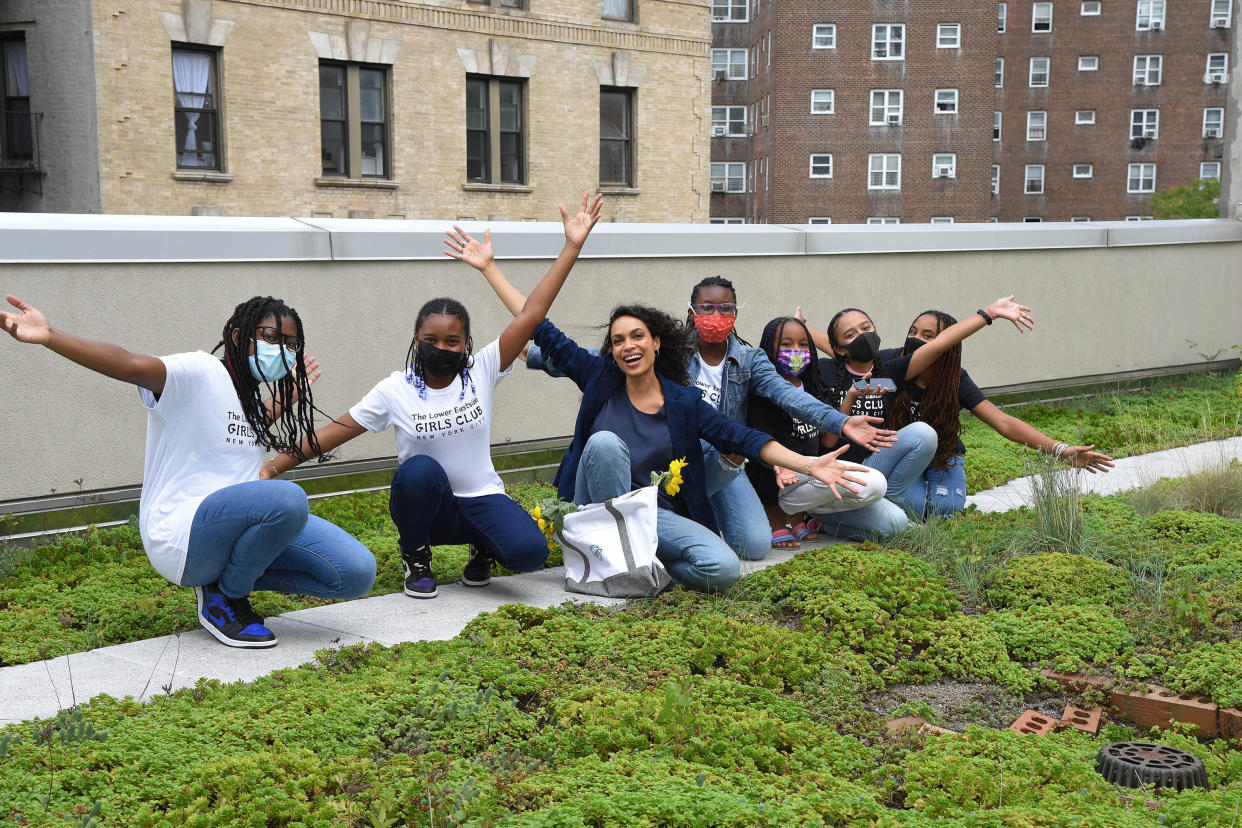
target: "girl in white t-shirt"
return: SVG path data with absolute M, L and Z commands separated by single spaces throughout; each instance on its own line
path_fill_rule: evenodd
M 10 294 L 7 299 L 19 312 L 0 312 L 0 326 L 17 341 L 42 345 L 75 362 L 107 376 L 136 385 L 149 415 L 139 521 L 144 547 L 153 567 L 172 583 L 194 587 L 201 626 L 227 646 L 254 648 L 275 646 L 276 638 L 249 604 L 248 595 L 257 589 L 341 599 L 366 594 L 375 579 L 375 561 L 368 549 L 338 527 L 309 514 L 306 494 L 296 484 L 258 479 L 266 449 L 323 457 L 314 437 L 310 385 L 318 377 L 317 362 L 305 356 L 303 326 L 295 310 L 273 297 L 256 297 L 237 306 L 224 327 L 219 358 L 202 351 L 157 357 L 132 353 L 114 345 L 87 340 L 51 327 L 44 314 Z
M 569 273 L 591 229 L 599 219 L 602 196 L 589 203 L 589 193 L 584 195 L 578 213 L 572 217 L 561 207 L 566 240 L 563 250 L 515 319 L 493 342 L 474 354 L 468 313 L 462 304 L 450 298 L 432 299 L 419 310 L 404 369 L 383 379 L 347 413 L 317 431 L 318 446 L 328 452 L 363 432 L 395 428 L 399 466 L 390 490 L 390 514 L 399 531 L 399 544 L 405 571 L 404 593 L 414 598 L 435 598 L 437 586 L 431 570 L 431 545 L 468 544 L 471 550 L 461 580 L 465 586 L 487 586 L 494 559 L 512 571 L 523 572 L 541 569 L 548 555 L 546 540 L 532 518 L 506 494 L 490 458 L 490 428 L 494 390 L 543 319 Z M 295 466 L 301 459 L 284 453 L 271 464 L 275 475 Z M 465 244 L 457 234 L 448 234 L 446 255 L 460 259 Z

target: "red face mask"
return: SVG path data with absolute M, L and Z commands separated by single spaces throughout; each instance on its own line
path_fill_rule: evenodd
M 735 326 L 736 316 L 719 315 L 719 314 L 706 315 L 694 314 L 694 325 L 697 333 L 704 340 L 710 343 L 717 343 L 725 341 L 732 332 Z

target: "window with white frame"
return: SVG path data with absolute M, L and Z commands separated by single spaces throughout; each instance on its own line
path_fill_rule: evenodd
M 635 0 L 601 0 L 601 17 L 629 21 L 634 20 L 634 12 Z M 511 5 L 511 3 L 502 2 L 501 5 Z
M 956 153 L 935 153 L 932 158 L 932 178 L 956 178 Z
M 832 166 L 832 153 L 811 153 L 809 160 L 809 178 L 832 178 L 833 171 Z
M 817 225 L 823 225 L 832 224 L 832 220 L 831 217 L 823 216 L 813 216 L 808 218 L 808 224 Z
M 866 220 L 866 224 L 871 225 L 895 225 L 900 224 L 900 219 L 896 217 L 868 217 Z
M 1003 33 L 1006 31 L 1007 17 L 1007 3 L 1001 1 L 998 5 L 998 12 L 997 29 L 998 33 Z
M 1052 32 L 1053 3 L 1049 2 L 1035 2 L 1032 7 L 1032 32 Z
M 1207 56 L 1205 83 L 1223 83 L 1227 74 L 1228 56 L 1226 53 L 1212 53 Z
M 1004 64 L 1004 57 L 996 57 L 995 78 L 995 88 L 1003 88 Z
M 1070 220 L 1073 223 L 1084 223 L 1092 221 L 1089 216 L 1072 216 Z
M 1043 223 L 1043 218 L 1039 216 L 1023 216 L 1023 223 Z
M 723 192 L 738 193 L 745 192 L 745 177 L 746 171 L 744 162 L 712 162 L 710 166 L 711 182 L 711 191 L 716 192 Z
M 1203 114 L 1203 129 L 1202 133 L 1204 138 L 1219 138 L 1223 136 L 1223 128 L 1224 108 L 1205 108 Z
M 1133 78 L 1133 84 L 1139 86 L 1156 86 L 1161 84 L 1162 72 L 1162 55 L 1136 55 L 1134 59 Z
M 895 124 L 902 124 L 903 96 L 903 90 L 871 90 L 870 125 Z
M 1001 141 L 1002 125 L 1002 119 L 1003 113 L 1000 111 L 994 111 L 993 140 L 996 141 Z
M 934 112 L 937 114 L 957 114 L 959 97 L 957 89 L 936 89 L 934 99 Z
M 835 93 L 833 89 L 817 89 L 811 91 L 811 114 L 833 114 L 835 110 Z
M 1049 84 L 1050 57 L 1031 57 L 1029 67 L 1029 87 L 1047 87 Z
M 901 156 L 897 154 L 870 154 L 869 159 L 869 172 L 868 189 L 877 190 L 899 190 L 901 179 Z
M 1159 130 L 1159 109 L 1133 109 L 1131 113 L 1131 121 L 1130 138 L 1136 138 L 1157 139 Z
M 937 48 L 960 48 L 961 44 L 961 23 L 940 23 L 937 27 Z
M 746 220 L 742 217 L 709 217 L 709 224 L 724 225 L 744 224 Z
M 1138 0 L 1137 4 L 1136 25 L 1136 31 L 1157 31 L 1163 29 L 1165 25 L 1165 0 Z
M 1078 71 L 1097 71 L 1099 68 L 1099 56 L 1079 56 L 1078 61 Z
M 1075 125 L 1094 125 L 1096 122 L 1096 110 L 1077 110 L 1075 114 Z
M 816 24 L 813 26 L 812 49 L 836 49 L 836 28 L 835 24 Z
M 1203 180 L 1220 180 L 1221 162 L 1201 162 L 1198 177 Z
M 1000 165 L 992 165 L 991 170 L 991 195 L 998 196 L 1000 192 Z
M 988 220 L 989 223 L 998 223 L 1000 219 L 996 216 L 990 216 Z
M 956 222 L 953 216 L 934 216 L 930 218 L 929 224 L 952 224 Z
M 1047 137 L 1047 115 L 1046 111 L 1028 111 L 1027 116 L 1026 141 L 1045 141 Z
M 1081 16 L 1099 16 L 1101 13 L 1101 2 L 1098 0 L 1085 0 L 1081 5 L 1080 12 Z
M 1087 163 L 1073 164 L 1072 173 L 1072 177 L 1076 179 L 1088 179 L 1093 178 L 1093 164 Z
M 1149 215 L 1130 215 L 1125 217 L 1125 221 L 1130 222 L 1135 222 L 1153 220 L 1153 216 Z
M 748 0 L 712 0 L 712 22 L 729 23 L 748 22 Z
M 873 60 L 904 60 L 904 24 L 873 24 L 872 51 L 871 56 Z
M 1025 177 L 1024 192 L 1027 194 L 1042 194 L 1044 191 L 1044 181 L 1045 167 L 1041 164 L 1025 165 Z
M 711 111 L 711 136 L 738 136 L 747 134 L 747 111 L 745 106 L 712 106 Z
M 1130 163 L 1128 167 L 1128 176 L 1127 193 L 1153 193 L 1155 190 L 1156 164 L 1150 163 Z
M 1210 25 L 1214 28 L 1229 28 L 1231 24 L 1231 12 L 1232 0 L 1213 0 L 1211 10 Z
M 723 77 L 728 80 L 745 80 L 747 75 L 748 49 L 724 49 L 711 49 L 713 75 L 717 77 Z
M 746 161 L 747 171 L 747 182 L 748 180 L 747 192 L 757 192 L 756 183 L 756 163 L 753 159 L 747 162 Z

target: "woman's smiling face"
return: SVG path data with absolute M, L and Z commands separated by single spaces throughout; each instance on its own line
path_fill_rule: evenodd
M 638 377 L 655 368 L 655 352 L 659 349 L 660 341 L 658 337 L 653 337 L 645 324 L 638 317 L 628 316 L 620 316 L 612 322 L 609 333 L 610 339 L 611 354 L 614 360 L 627 377 Z

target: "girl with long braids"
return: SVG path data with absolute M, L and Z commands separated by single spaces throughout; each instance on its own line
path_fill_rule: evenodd
M 114 345 L 88 340 L 52 327 L 41 311 L 9 294 L 6 300 L 20 312 L 0 312 L 0 324 L 16 341 L 41 345 L 91 370 L 136 386 L 149 418 L 139 519 L 144 549 L 155 570 L 174 584 L 195 587 L 200 625 L 221 642 L 232 647 L 259 648 L 275 646 L 276 638 L 248 602 L 252 590 L 267 590 L 333 599 L 353 598 L 368 592 L 375 578 L 375 559 L 364 546 L 337 526 L 309 514 L 306 494 L 294 483 L 259 479 L 265 451 L 291 452 L 302 458 L 327 459 L 313 435 L 311 384 L 318 376 L 317 363 L 304 353 L 304 333 L 299 314 L 276 298 L 257 297 L 238 305 L 224 326 L 218 358 L 202 351 L 158 357 L 135 354 Z
M 533 519 L 506 494 L 490 457 L 490 427 L 495 386 L 503 379 L 554 301 L 600 215 L 602 195 L 590 202 L 587 193 L 574 217 L 561 207 L 566 243 L 555 262 L 499 337 L 475 353 L 468 312 L 461 303 L 449 298 L 430 299 L 419 311 L 403 368 L 382 380 L 348 412 L 317 431 L 318 443 L 328 452 L 363 432 L 395 428 L 399 464 L 390 489 L 390 514 L 399 531 L 399 547 L 405 571 L 404 593 L 415 598 L 435 598 L 438 588 L 431 569 L 432 545 L 469 544 L 469 557 L 460 581 L 471 588 L 487 586 L 494 560 L 517 573 L 541 569 L 549 553 L 546 540 Z M 277 458 L 272 471 L 278 474 L 296 465 L 300 458 L 287 454 Z M 461 247 L 450 234 L 448 255 L 461 259 Z
M 1070 445 L 1053 439 L 1021 420 L 1002 411 L 986 397 L 961 366 L 961 343 L 947 349 L 914 381 L 905 385 L 892 402 L 893 424 L 899 428 L 913 422 L 925 422 L 936 431 L 937 448 L 927 469 L 907 490 L 902 504 L 917 517 L 949 516 L 959 512 L 965 507 L 966 487 L 964 463 L 965 447 L 960 437 L 960 411 L 969 411 L 1007 439 L 1046 453 L 1076 468 L 1084 468 L 1092 473 L 1109 471 L 1113 466 L 1112 458 L 1095 450 L 1093 445 Z M 920 314 L 911 324 L 901 355 L 908 356 L 935 339 L 940 333 L 956 324 L 957 320 L 943 311 L 929 310 Z

